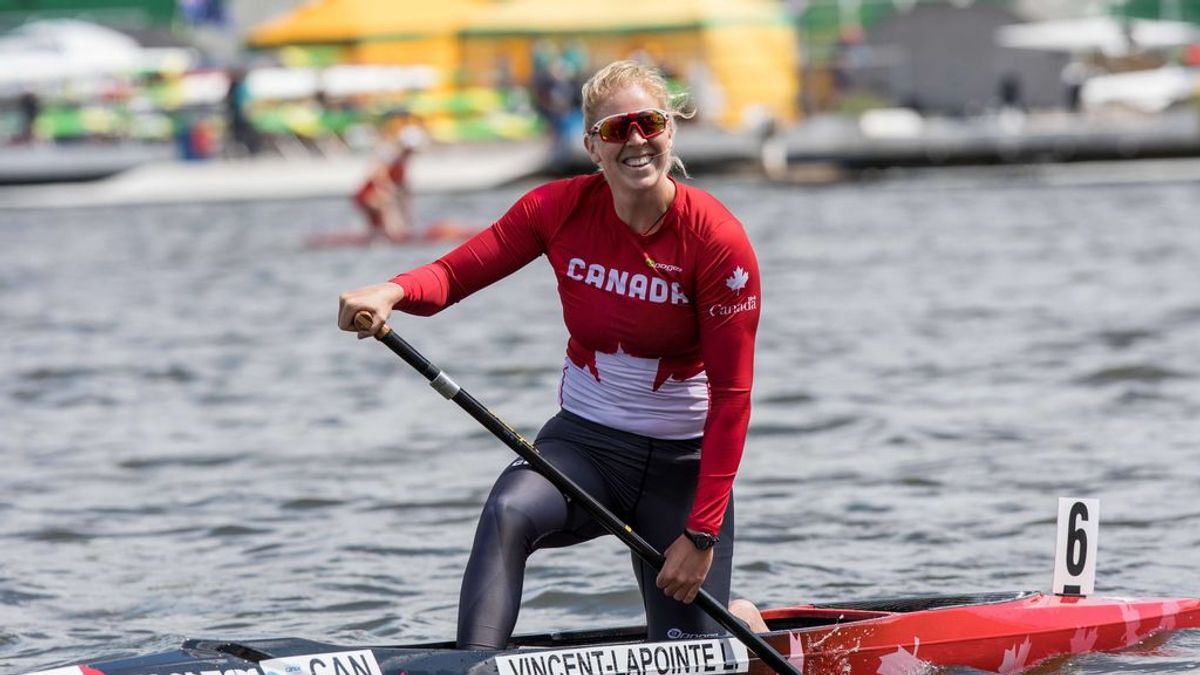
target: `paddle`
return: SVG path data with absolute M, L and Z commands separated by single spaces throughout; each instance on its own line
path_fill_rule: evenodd
M 542 456 L 537 449 L 447 376 L 436 366 L 400 337 L 385 322 L 374 336 L 428 380 L 433 388 L 445 398 L 456 403 L 576 503 L 580 505 L 609 532 L 621 540 L 642 560 L 657 570 L 661 570 L 665 561 L 664 556 Z M 762 661 L 780 675 L 801 675 L 799 671 L 764 640 L 733 616 L 729 610 L 701 588 L 694 602 L 738 639 Z M 371 331 L 372 319 L 369 313 L 361 312 L 355 316 L 355 327 L 367 332 Z

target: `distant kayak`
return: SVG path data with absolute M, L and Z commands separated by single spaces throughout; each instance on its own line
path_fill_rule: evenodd
M 304 244 L 305 248 L 322 248 L 363 247 L 377 245 L 411 245 L 462 241 L 479 232 L 479 228 L 468 226 L 452 220 L 439 220 L 417 232 L 407 233 L 398 237 L 391 237 L 376 231 L 362 230 L 315 233 L 306 238 Z

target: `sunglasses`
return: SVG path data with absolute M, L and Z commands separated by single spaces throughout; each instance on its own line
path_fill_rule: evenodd
M 607 116 L 599 120 L 591 127 L 589 134 L 597 134 L 602 141 L 613 143 L 623 143 L 627 141 L 634 126 L 643 138 L 648 140 L 661 134 L 667 129 L 671 115 L 663 110 L 650 108 L 641 110 Z

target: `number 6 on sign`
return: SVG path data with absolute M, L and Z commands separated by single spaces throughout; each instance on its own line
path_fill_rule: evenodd
M 1090 595 L 1094 590 L 1099 518 L 1099 499 L 1059 498 L 1058 522 L 1054 577 L 1052 592 L 1058 595 L 1081 596 Z

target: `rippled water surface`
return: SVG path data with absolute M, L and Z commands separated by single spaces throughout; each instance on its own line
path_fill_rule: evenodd
M 0 225 L 0 672 L 16 672 L 94 657 L 169 648 L 185 636 L 248 637 L 291 635 L 351 643 L 452 638 L 458 585 L 479 506 L 510 453 L 380 345 L 335 330 L 336 294 L 427 261 L 440 247 L 305 250 L 305 235 L 354 225 L 348 202 L 332 201 L 2 213 Z M 1200 596 L 1200 185 L 1182 184 L 1056 188 L 1011 184 L 948 187 L 929 180 L 797 189 L 737 179 L 699 180 L 743 219 L 759 252 L 765 288 L 753 422 L 740 478 L 735 590 L 766 605 L 915 593 L 1049 589 L 1058 496 L 1102 499 L 1098 594 Z M 433 319 L 394 318 L 396 329 L 511 424 L 530 436 L 552 412 L 565 341 L 552 275 L 543 261 Z M 641 614 L 625 551 L 611 538 L 533 558 L 518 631 L 636 622 Z M 1200 668 L 1200 634 L 1187 632 L 1154 647 L 1070 660 L 1062 673 L 1177 672 Z M 488 193 L 420 198 L 422 215 L 483 223 L 502 212 L 528 185 Z

